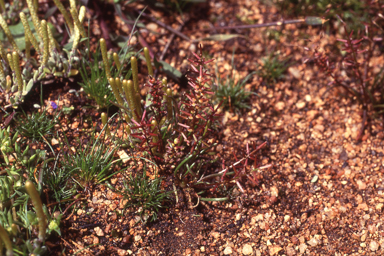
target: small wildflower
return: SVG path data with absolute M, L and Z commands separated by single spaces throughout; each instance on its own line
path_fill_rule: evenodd
M 57 109 L 58 108 L 57 104 L 53 101 L 50 102 L 50 103 L 53 109 Z

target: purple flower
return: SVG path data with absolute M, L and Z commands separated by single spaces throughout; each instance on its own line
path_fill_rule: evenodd
M 53 101 L 50 102 L 50 103 L 53 109 L 57 109 L 58 108 L 57 104 Z

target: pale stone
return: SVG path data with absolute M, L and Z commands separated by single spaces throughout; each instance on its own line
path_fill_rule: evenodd
M 59 144 L 59 141 L 57 139 L 53 138 L 52 137 L 51 144 L 53 146 Z
M 103 230 L 99 227 L 95 227 L 94 230 L 97 236 L 104 236 L 104 234 Z
M 276 255 L 282 250 L 282 247 L 281 247 L 277 245 L 274 245 L 269 248 L 269 253 L 271 256 Z
M 287 247 L 286 250 L 286 252 L 288 256 L 293 256 L 296 254 L 296 250 L 295 252 L 294 248 L 290 247 Z
M 243 256 L 244 255 L 252 255 L 253 253 L 253 249 L 251 245 L 247 244 L 245 244 L 242 249 Z
M 309 240 L 308 243 L 310 245 L 313 247 L 317 246 L 319 243 L 319 241 L 315 238 L 313 238 Z
M 272 186 L 271 189 L 271 196 L 273 196 L 278 197 L 279 191 L 277 187 L 276 186 Z
M 369 245 L 370 250 L 373 251 L 377 251 L 379 247 L 379 245 L 376 241 L 372 240 Z
M 117 152 L 118 156 L 119 156 L 123 163 L 126 163 L 130 160 L 128 154 L 123 150 L 121 150 Z
M 306 105 L 306 102 L 302 101 L 296 103 L 296 107 L 299 109 L 303 109 Z
M 369 209 L 366 203 L 361 203 L 363 204 L 359 204 L 357 208 L 358 209 L 360 209 L 364 211 L 368 211 Z
M 365 190 L 367 186 L 365 182 L 361 180 L 356 180 L 357 186 L 358 184 L 358 189 L 361 190 Z
M 211 236 L 217 239 L 218 238 L 220 237 L 220 233 L 218 232 L 211 232 Z
M 232 248 L 228 246 L 227 246 L 224 251 L 224 255 L 229 255 L 233 253 Z
M 300 244 L 299 249 L 301 254 L 304 254 L 307 248 L 307 245 L 305 243 L 301 243 L 303 244 Z
M 323 125 L 319 124 L 318 124 L 314 126 L 313 129 L 320 132 L 324 132 L 325 129 Z
M 289 73 L 296 79 L 300 80 L 302 76 L 302 75 L 299 69 L 294 67 L 289 67 L 288 70 Z
M 146 26 L 148 30 L 155 31 L 158 29 L 158 25 L 155 23 L 148 23 Z
M 281 111 L 285 108 L 285 102 L 279 101 L 281 102 L 277 102 L 275 105 L 276 110 Z

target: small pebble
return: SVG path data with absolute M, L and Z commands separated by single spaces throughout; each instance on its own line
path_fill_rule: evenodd
M 229 247 L 226 247 L 224 251 L 224 255 L 229 255 L 233 253 L 231 252 L 233 252 L 231 247 L 227 246 Z
M 95 227 L 94 230 L 95 231 L 97 236 L 104 236 L 104 234 L 103 230 L 99 227 Z
M 282 250 L 282 247 L 281 247 L 277 245 L 274 245 L 269 248 L 269 253 L 271 256 L 276 255 Z
M 251 245 L 247 244 L 245 244 L 242 249 L 243 256 L 244 255 L 252 255 L 253 253 L 253 249 Z
M 369 245 L 370 250 L 373 251 L 377 251 L 379 247 L 379 245 L 376 241 L 372 240 Z
M 304 254 L 307 248 L 307 245 L 303 243 L 304 244 L 300 244 L 299 249 L 301 254 Z

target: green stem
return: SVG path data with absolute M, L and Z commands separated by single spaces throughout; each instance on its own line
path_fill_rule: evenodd
M 0 238 L 5 245 L 6 249 L 6 255 L 8 256 L 12 256 L 13 254 L 12 243 L 5 229 L 0 225 Z
M 25 184 L 25 188 L 32 200 L 32 202 L 35 208 L 39 223 L 39 232 L 38 237 L 41 242 L 45 242 L 46 233 L 46 229 L 47 225 L 46 216 L 44 213 L 40 196 L 32 182 L 28 180 Z

